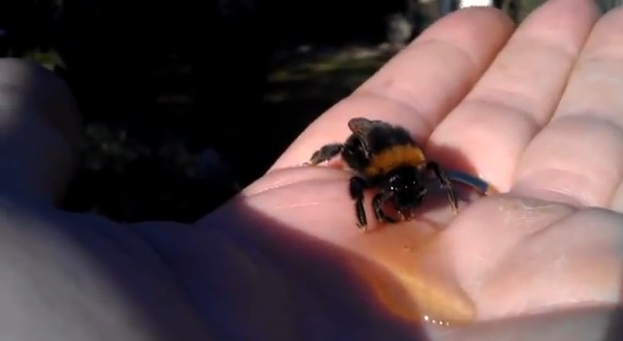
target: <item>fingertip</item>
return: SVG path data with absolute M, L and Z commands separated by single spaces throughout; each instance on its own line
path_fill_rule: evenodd
M 451 13 L 441 18 L 433 25 L 418 36 L 412 44 L 416 44 L 432 40 L 436 40 L 443 36 L 443 40 L 459 48 L 469 54 L 474 61 L 492 59 L 491 52 L 497 52 L 506 42 L 513 32 L 516 25 L 504 11 L 493 7 L 467 7 Z M 486 48 L 474 48 L 474 44 L 483 44 L 487 44 Z M 478 43 L 473 41 L 478 39 Z

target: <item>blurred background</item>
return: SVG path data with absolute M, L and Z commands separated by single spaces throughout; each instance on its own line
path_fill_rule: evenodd
M 81 212 L 91 211 L 114 220 L 127 222 L 158 219 L 192 222 L 217 207 L 263 173 L 298 134 L 320 114 L 349 93 L 431 23 L 462 5 L 456 0 L 313 1 L 263 0 L 158 1 L 82 0 L 5 0 L 0 3 L 0 55 L 31 59 L 52 70 L 67 81 L 78 102 L 83 118 L 83 143 L 80 168 L 63 203 L 64 209 Z M 503 9 L 518 23 L 541 2 L 536 0 L 495 0 L 490 5 Z M 606 9 L 620 2 L 610 0 L 599 3 Z

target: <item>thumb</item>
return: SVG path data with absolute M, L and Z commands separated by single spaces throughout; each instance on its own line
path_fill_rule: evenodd
M 24 200 L 57 204 L 63 195 L 74 171 L 78 155 L 80 127 L 80 122 L 77 108 L 66 84 L 49 71 L 35 64 L 16 59 L 0 59 L 0 133 L 0 191 L 4 194 Z

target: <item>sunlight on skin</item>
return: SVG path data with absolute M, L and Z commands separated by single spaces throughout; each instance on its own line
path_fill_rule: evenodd
M 228 203 L 191 226 L 169 222 L 149 222 L 124 226 L 89 215 L 71 214 L 50 208 L 22 209 L 12 202 L 0 200 L 6 223 L 0 225 L 2 237 L 0 251 L 30 250 L 18 258 L 40 277 L 17 271 L 9 273 L 20 295 L 1 289 L 0 294 L 11 298 L 10 317 L 35 316 L 38 324 L 5 323 L 0 330 L 18 331 L 22 335 L 55 335 L 64 340 L 84 340 L 84 335 L 115 335 L 115 339 L 152 341 L 160 334 L 172 339 L 198 339 L 289 340 L 415 340 L 426 329 L 431 340 L 492 340 L 603 341 L 620 313 L 609 309 L 620 302 L 623 261 L 623 239 L 620 184 L 623 175 L 618 124 L 623 103 L 620 66 L 623 10 L 613 11 L 599 21 L 592 0 L 550 0 L 533 14 L 512 36 L 512 22 L 493 9 L 474 8 L 454 13 L 439 21 L 353 93 L 315 121 L 287 150 L 269 172 Z M 374 227 L 365 234 L 356 227 L 353 203 L 346 190 L 349 173 L 326 167 L 298 167 L 323 143 L 342 141 L 348 134 L 346 122 L 357 115 L 404 125 L 424 147 L 429 156 L 447 166 L 481 176 L 506 193 L 484 198 L 464 190 L 458 217 L 452 214 L 443 195 L 429 199 L 414 222 Z M 421 315 L 458 324 L 475 318 L 477 323 L 461 328 L 420 324 Z M 62 185 L 37 188 L 50 202 Z M 72 304 L 42 304 L 36 299 L 52 292 L 55 300 Z M 3 269 L 15 269 L 10 257 L 1 257 Z M 59 183 L 65 180 L 69 168 L 59 168 Z M 134 303 L 122 288 L 140 296 Z
M 478 319 L 501 318 L 568 306 L 618 302 L 622 259 L 616 247 L 623 243 L 615 223 L 621 216 L 608 211 L 577 209 L 585 205 L 608 207 L 608 199 L 620 180 L 623 167 L 618 161 L 623 152 L 615 149 L 623 145 L 620 130 L 605 135 L 603 129 L 578 131 L 580 122 L 565 124 L 566 130 L 558 129 L 557 120 L 570 112 L 583 116 L 584 111 L 556 108 L 559 100 L 583 103 L 586 95 L 565 93 L 566 80 L 581 77 L 584 56 L 592 55 L 591 48 L 600 50 L 601 35 L 619 25 L 622 12 L 611 13 L 591 32 L 600 15 L 592 2 L 579 0 L 548 1 L 525 22 L 496 56 L 510 33 L 510 23 L 493 11 L 482 9 L 459 12 L 440 21 L 382 69 L 351 96 L 339 103 L 312 124 L 277 161 L 268 177 L 249 187 L 246 193 L 257 193 L 274 174 L 276 169 L 301 164 L 323 143 L 341 141 L 349 134 L 345 122 L 356 116 L 380 119 L 400 124 L 410 129 L 419 142 L 425 141 L 430 155 L 445 164 L 467 171 L 466 162 L 453 160 L 444 154 L 444 149 L 456 150 L 469 161 L 469 167 L 503 191 L 510 191 L 521 197 L 505 196 L 479 201 L 461 215 L 435 240 L 427 256 L 435 264 L 452 268 L 460 287 L 476 302 Z M 286 224 L 382 263 L 403 281 L 427 274 L 408 271 L 416 266 L 411 258 L 396 256 L 396 240 L 404 240 L 407 232 L 412 240 L 421 239 L 422 232 L 413 228 L 416 223 L 393 226 L 387 236 L 395 234 L 395 241 L 373 235 L 362 237 L 338 223 L 343 212 L 336 198 L 324 207 L 319 192 L 325 184 L 329 187 L 329 173 L 307 177 L 303 173 L 291 176 L 302 183 L 263 194 L 258 202 L 281 207 L 274 215 L 283 219 L 292 213 Z M 317 204 L 304 210 L 282 208 L 279 201 L 294 202 L 287 194 L 296 190 L 297 200 L 312 200 Z M 599 141 L 608 157 L 593 153 L 594 145 L 590 141 Z M 529 260 L 547 253 L 556 261 L 541 263 Z M 555 243 L 556 239 L 572 237 L 585 243 Z M 469 30 L 456 30 L 463 20 L 474 20 Z M 590 238 L 599 221 L 603 231 L 597 237 Z M 539 201 L 538 199 L 552 200 L 575 207 Z M 306 195 L 305 180 L 314 181 L 309 186 L 310 193 Z M 269 205 L 257 209 L 264 212 L 272 211 Z M 421 289 L 419 284 L 414 287 L 414 298 Z M 335 209 L 336 216 L 324 219 Z M 547 71 L 549 77 L 538 77 Z M 457 298 L 457 307 L 464 302 Z M 545 248 L 553 242 L 551 251 Z M 365 244 L 358 239 L 369 239 Z
M 371 119 L 380 119 L 402 125 L 410 130 L 419 142 L 426 141 L 432 130 L 454 106 L 458 104 L 489 64 L 511 33 L 512 25 L 509 20 L 497 11 L 479 9 L 459 12 L 441 20 L 427 30 L 414 42 L 389 62 L 350 96 L 338 103 L 308 127 L 276 162 L 272 169 L 298 165 L 307 160 L 312 153 L 323 144 L 332 141 L 343 141 L 349 133 L 347 123 L 349 119 L 359 116 Z M 481 39 L 485 35 L 489 39 Z
M 458 286 L 454 285 L 456 279 L 449 273 L 426 264 L 421 264 L 420 250 L 453 215 L 443 192 L 439 192 L 439 198 L 429 198 L 428 205 L 437 200 L 438 207 L 419 212 L 416 222 L 397 224 L 387 228 L 376 224 L 370 209 L 366 212 L 370 223 L 369 230 L 364 232 L 356 227 L 354 214 L 345 214 L 354 209 L 353 203 L 346 191 L 335 191 L 336 188 L 344 187 L 349 175 L 339 171 L 320 168 L 278 170 L 261 179 L 273 189 L 246 196 L 245 204 L 254 210 L 268 214 L 280 223 L 304 233 L 310 233 L 309 228 L 313 226 L 312 235 L 390 270 L 400 278 L 400 282 L 405 284 L 411 299 L 418 303 L 420 311 L 434 319 L 458 322 L 472 320 L 474 312 L 472 304 Z M 292 184 L 275 187 L 270 184 L 272 179 L 284 180 L 293 177 L 297 178 L 302 174 L 306 174 L 310 177 L 333 175 L 333 179 L 323 178 L 322 180 L 302 181 Z M 411 302 L 393 302 L 393 309 L 402 310 L 401 304 L 411 305 Z M 460 210 L 465 209 L 466 201 L 460 201 Z M 369 207 L 371 198 L 367 195 L 365 204 Z M 252 191 L 256 190 L 260 182 L 250 187 Z M 294 199 L 289 195 L 294 191 L 298 194 Z M 424 268 L 428 271 L 417 272 L 416 268 Z M 429 282 L 438 283 L 434 287 Z M 431 305 L 425 304 L 432 299 Z M 341 207 L 349 207 L 347 211 Z

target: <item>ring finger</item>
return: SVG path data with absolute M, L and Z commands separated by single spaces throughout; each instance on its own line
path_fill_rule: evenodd
M 517 167 L 512 192 L 563 202 L 578 206 L 588 206 L 613 207 L 619 210 L 623 209 L 623 191 L 618 187 L 623 177 L 623 95 L 623 8 L 608 13 L 595 25 L 570 77 L 568 84 L 559 105 L 550 122 L 531 142 L 525 151 Z

